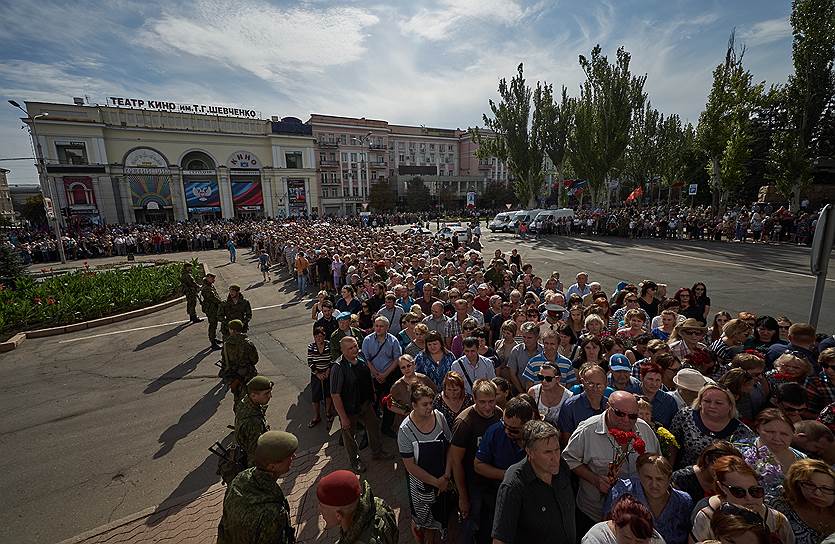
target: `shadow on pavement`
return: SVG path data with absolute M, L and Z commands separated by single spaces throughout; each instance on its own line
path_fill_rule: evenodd
M 210 419 L 217 410 L 227 391 L 226 387 L 222 382 L 218 382 L 185 413 L 179 418 L 178 422 L 163 431 L 158 440 L 161 445 L 159 450 L 152 456 L 155 460 L 168 454 L 179 440 L 183 439 Z
M 173 328 L 163 332 L 144 341 L 136 346 L 133 351 L 136 352 L 149 348 L 166 341 L 176 336 L 190 325 L 190 321 L 186 321 L 181 323 Z
M 194 371 L 202 360 L 212 353 L 211 347 L 207 347 L 202 350 L 191 357 L 172 368 L 149 384 L 142 393 L 147 394 L 151 394 L 157 392 L 163 387 L 174 381 L 181 379 Z
M 187 506 L 191 502 L 210 487 L 220 481 L 220 477 L 216 474 L 217 466 L 217 458 L 214 454 L 208 453 L 208 457 L 197 467 L 189 473 L 167 497 L 146 520 L 145 525 L 150 527 L 158 525 Z M 222 442 L 227 443 L 231 440 L 232 432 Z M 185 496 L 190 496 L 192 500 L 183 500 Z M 169 503 L 177 502 L 173 505 Z

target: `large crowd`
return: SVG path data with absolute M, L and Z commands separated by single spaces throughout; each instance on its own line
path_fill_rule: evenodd
M 295 277 L 299 300 L 314 295 L 308 362 L 310 367 L 310 427 L 330 428 L 338 418 L 351 472 L 362 476 L 369 464 L 400 458 L 408 490 L 412 535 L 417 542 L 455 541 L 464 543 L 563 542 L 637 544 L 694 542 L 812 544 L 835 541 L 835 337 L 791 320 L 776 307 L 773 315 L 755 315 L 744 308 L 716 312 L 730 303 L 711 299 L 708 280 L 683 287 L 673 278 L 627 278 L 613 286 L 596 282 L 594 270 L 579 271 L 570 280 L 548 270 L 536 270 L 517 249 L 485 255 L 461 242 L 341 222 L 303 221 L 265 224 L 250 234 L 266 276 L 274 265 Z M 388 508 L 361 477 L 359 486 L 343 473 L 322 479 L 317 494 L 327 526 L 341 526 L 342 542 L 394 542 Z M 275 477 L 290 454 L 299 443 L 270 433 L 249 439 L 250 465 L 229 484 L 220 541 L 235 542 L 234 531 L 247 532 L 239 517 L 257 507 L 243 501 L 245 483 L 265 470 Z M 252 407 L 271 383 L 261 378 L 239 402 Z M 230 335 L 248 326 L 229 325 Z

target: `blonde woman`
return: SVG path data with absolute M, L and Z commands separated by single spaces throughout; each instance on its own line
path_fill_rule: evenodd
M 496 374 L 509 380 L 509 372 L 507 364 L 511 351 L 517 344 L 516 337 L 518 332 L 518 328 L 516 322 L 512 320 L 507 320 L 502 325 L 500 330 L 501 338 L 495 342 L 495 349 L 499 364 L 496 368 Z
M 783 495 L 771 501 L 772 508 L 785 514 L 788 519 L 795 537 L 795 544 L 818 544 L 828 535 L 835 533 L 835 473 L 823 460 L 803 459 L 793 463 L 786 474 Z

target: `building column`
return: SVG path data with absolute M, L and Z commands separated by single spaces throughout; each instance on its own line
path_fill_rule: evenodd
M 175 221 L 184 221 L 188 220 L 188 211 L 185 192 L 181 174 L 181 169 L 177 166 L 171 166 L 169 169 L 169 186 Z
M 305 201 L 306 211 L 309 218 L 312 212 L 312 206 L 313 196 L 311 190 L 311 185 L 309 176 L 304 178 L 305 194 Z
M 278 179 L 277 190 L 277 199 L 276 213 L 278 217 L 289 217 L 289 203 L 287 191 L 287 178 L 283 176 Z
M 264 210 L 264 216 L 270 218 L 275 217 L 275 208 L 273 204 L 273 198 L 274 170 L 271 168 L 263 168 L 261 171 L 261 185 Z
M 222 218 L 227 219 L 235 218 L 234 209 L 232 199 L 231 185 L 228 168 L 225 166 L 218 166 L 217 173 L 218 183 L 221 206 Z
M 116 210 L 116 202 L 113 187 L 112 178 L 110 174 L 102 176 L 97 176 L 93 178 L 93 187 L 96 204 L 98 211 L 103 223 L 110 224 L 114 224 L 119 222 Z M 109 170 L 108 166 L 105 170 Z

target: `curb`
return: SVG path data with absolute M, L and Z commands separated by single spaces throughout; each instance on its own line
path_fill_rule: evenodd
M 83 322 L 57 327 L 40 329 L 18 333 L 7 341 L 0 343 L 0 353 L 11 351 L 15 349 L 27 339 L 48 337 L 88 329 L 120 322 L 154 313 L 177 305 L 185 301 L 185 297 L 181 296 L 152 306 L 114 315 Z M 199 263 L 203 270 L 203 275 L 207 274 L 210 270 L 207 263 Z

